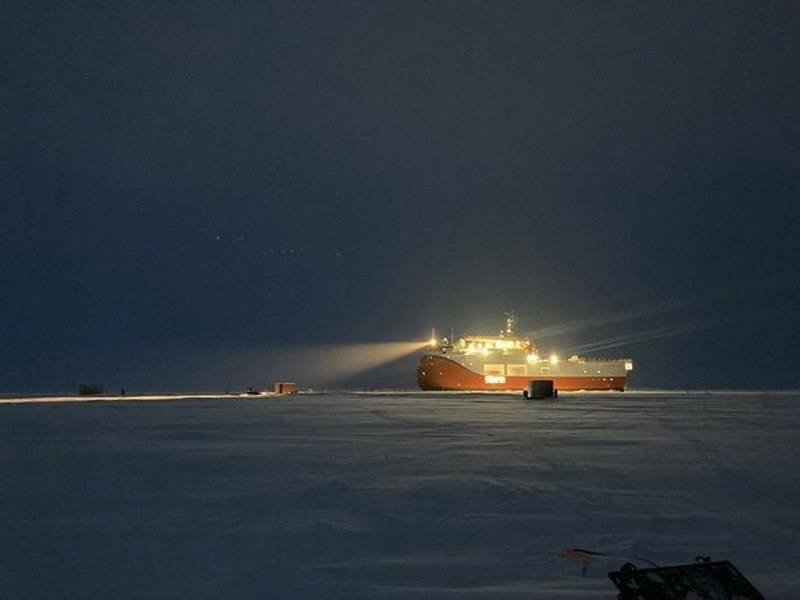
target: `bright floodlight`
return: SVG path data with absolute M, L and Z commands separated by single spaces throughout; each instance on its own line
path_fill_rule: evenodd
M 558 364 L 559 360 L 559 358 L 556 354 L 552 354 L 549 359 L 551 364 L 554 365 Z
M 536 363 L 539 359 L 538 355 L 534 353 L 527 355 L 527 361 L 530 363 Z
M 434 348 L 437 344 L 437 342 L 436 338 L 431 338 L 429 341 L 429 345 Z

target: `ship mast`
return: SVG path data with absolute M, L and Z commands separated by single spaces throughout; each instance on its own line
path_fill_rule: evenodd
M 506 325 L 505 329 L 500 332 L 500 338 L 509 337 L 509 338 L 514 336 L 514 330 L 516 326 L 517 320 L 516 314 L 513 310 L 509 312 L 505 313 L 506 319 Z

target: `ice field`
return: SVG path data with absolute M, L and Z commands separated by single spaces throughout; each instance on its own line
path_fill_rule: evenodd
M 699 554 L 732 561 L 769 600 L 800 598 L 800 393 L 683 393 L 565 394 L 553 401 L 524 401 L 521 395 L 410 393 L 321 393 L 282 397 L 175 399 L 160 401 L 0 404 L 0 598 L 441 598 L 616 599 L 616 590 L 605 574 L 625 563 L 625 558 L 596 559 L 582 577 L 579 564 L 561 555 L 565 548 L 578 547 L 624 557 L 643 557 L 660 564 L 689 563 Z

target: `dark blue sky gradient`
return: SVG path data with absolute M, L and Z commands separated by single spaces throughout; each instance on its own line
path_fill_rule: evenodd
M 540 340 L 542 347 L 569 347 L 660 328 L 698 325 L 687 332 L 603 352 L 636 358 L 635 385 L 676 387 L 798 387 L 800 176 L 800 10 L 795 3 L 363 2 L 64 3 L 4 2 L 0 7 L 0 391 L 65 390 L 86 379 L 144 389 L 237 385 L 219 361 L 201 357 L 284 344 L 407 340 L 423 337 L 431 326 L 463 332 L 499 330 L 504 310 L 517 309 L 524 330 L 632 311 L 639 317 Z M 349 384 L 414 386 L 413 359 Z M 281 377 L 254 361 L 242 386 Z M 668 300 L 676 310 L 646 312 Z

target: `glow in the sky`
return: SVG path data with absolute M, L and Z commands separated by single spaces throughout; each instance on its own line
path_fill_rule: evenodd
M 686 307 L 686 302 L 670 301 L 643 308 L 619 312 L 552 325 L 526 333 L 535 340 L 552 336 L 556 336 L 580 330 L 602 327 L 607 325 L 630 321 L 676 311 Z
M 400 359 L 408 355 L 422 350 L 428 346 L 430 341 L 347 344 L 328 345 L 317 347 L 296 348 L 289 352 L 286 360 L 281 360 L 287 373 L 298 372 L 297 380 L 314 380 L 331 383 L 341 381 Z
M 295 381 L 301 388 L 337 385 L 346 381 L 350 386 L 359 382 L 353 380 L 361 374 L 395 361 L 414 353 L 423 351 L 428 347 L 429 339 L 409 342 L 343 343 L 339 344 L 301 345 L 288 344 L 284 346 L 246 347 L 197 351 L 193 353 L 194 371 L 201 377 L 210 381 L 226 381 L 226 389 L 234 390 L 252 387 L 259 389 L 271 389 L 272 383 L 278 381 Z
M 693 332 L 709 327 L 710 322 L 697 320 L 687 323 L 681 325 L 651 329 L 621 336 L 596 341 L 592 343 L 573 347 L 569 349 L 569 353 L 587 353 L 619 347 L 647 341 L 669 337 L 676 335 Z

